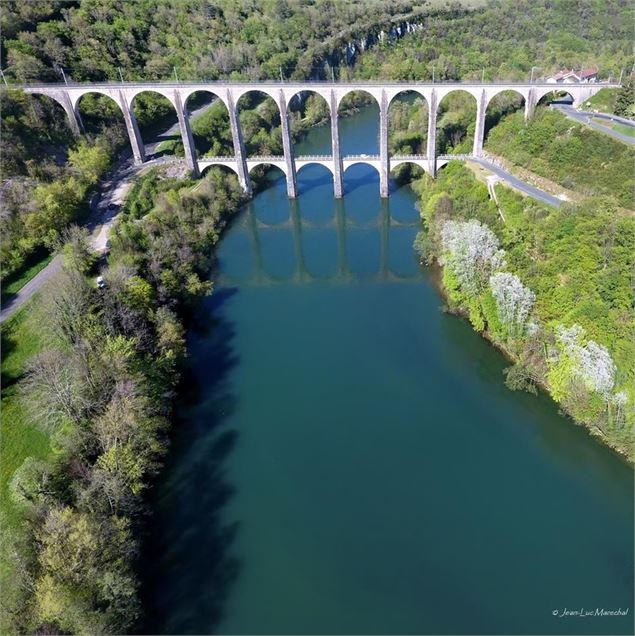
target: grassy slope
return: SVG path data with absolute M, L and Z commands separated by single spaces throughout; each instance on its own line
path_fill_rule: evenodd
M 556 111 L 540 108 L 529 123 L 525 125 L 523 113 L 518 111 L 506 117 L 490 132 L 485 145 L 487 150 L 502 157 L 539 175 L 550 179 L 566 188 L 571 188 L 586 196 L 601 196 L 612 195 L 616 197 L 620 205 L 631 210 L 635 209 L 633 194 L 634 183 L 632 167 L 635 160 L 635 150 L 627 145 L 604 134 L 572 121 Z
M 610 89 L 604 88 L 587 100 L 581 104 L 581 110 L 595 111 L 609 114 L 613 114 L 618 91 L 617 89 Z

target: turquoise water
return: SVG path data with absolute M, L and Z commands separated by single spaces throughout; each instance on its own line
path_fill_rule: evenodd
M 547 398 L 511 392 L 503 386 L 504 359 L 458 318 L 445 314 L 430 271 L 419 267 L 411 246 L 419 224 L 412 191 L 394 186 L 390 200 L 380 201 L 377 174 L 365 166 L 354 166 L 345 173 L 346 197 L 336 202 L 329 173 L 320 167 L 306 167 L 299 174 L 300 197 L 289 202 L 282 177 L 249 204 L 220 243 L 217 291 L 204 303 L 190 337 L 191 359 L 171 455 L 155 495 L 155 507 L 145 559 L 146 631 L 165 633 L 284 634 L 632 633 L 633 473 L 624 462 L 562 416 Z M 345 152 L 373 152 L 377 121 L 369 108 L 341 124 Z M 553 616 L 563 610 L 628 609 L 627 617 Z M 314 130 L 297 151 L 321 153 L 328 131 Z

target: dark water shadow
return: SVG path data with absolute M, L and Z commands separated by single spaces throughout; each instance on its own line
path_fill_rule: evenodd
M 233 347 L 234 329 L 223 313 L 223 305 L 236 293 L 236 289 L 220 289 L 201 306 L 198 316 L 192 316 L 191 350 L 196 352 L 184 374 L 179 391 L 180 398 L 173 424 L 172 447 L 163 471 L 164 479 L 158 482 L 150 499 L 150 507 L 155 511 L 147 524 L 147 536 L 142 547 L 141 572 L 144 619 L 136 631 L 141 634 L 178 633 L 211 633 L 224 617 L 224 604 L 241 569 L 241 561 L 231 552 L 239 527 L 238 522 L 225 523 L 222 519 L 223 510 L 235 492 L 226 475 L 226 463 L 238 440 L 238 432 L 227 428 L 227 420 L 235 411 L 236 399 L 227 379 L 239 361 Z
M 333 188 L 334 180 L 333 175 L 324 168 L 325 172 L 322 176 L 315 178 L 308 178 L 304 176 L 298 176 L 297 181 L 299 195 L 305 194 L 314 189 L 326 185 L 331 185 Z
M 364 176 L 355 178 L 356 177 L 344 176 L 343 180 L 344 190 L 344 198 L 354 191 L 366 185 L 375 184 L 377 187 L 377 196 L 379 196 L 379 176 L 376 170 L 372 169 Z

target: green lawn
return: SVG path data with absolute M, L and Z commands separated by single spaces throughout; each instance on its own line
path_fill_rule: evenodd
M 2 281 L 1 303 L 4 304 L 43 269 L 45 268 L 54 256 L 41 250 L 26 261 L 24 267 Z
M 36 312 L 37 296 L 22 308 L 1 327 L 2 349 L 1 372 L 2 376 L 0 435 L 0 511 L 4 523 L 14 528 L 20 519 L 19 512 L 12 503 L 8 493 L 8 484 L 15 471 L 27 457 L 46 458 L 51 452 L 48 436 L 34 425 L 27 422 L 27 418 L 19 394 L 17 383 L 23 374 L 27 360 L 36 353 L 42 345 L 37 324 L 38 320 Z
M 616 122 L 614 122 L 599 118 L 592 118 L 592 122 L 593 121 L 605 127 L 630 137 L 635 137 L 635 128 Z
M 612 127 L 616 131 L 622 134 L 626 135 L 630 137 L 635 137 L 635 128 L 624 124 L 618 123 L 614 123 Z
M 11 606 L 15 598 L 21 594 L 21 589 L 16 583 L 19 579 L 19 572 L 16 568 L 13 545 L 15 541 L 20 542 L 23 531 L 24 516 L 9 496 L 9 483 L 14 473 L 27 457 L 45 458 L 51 455 L 51 449 L 48 435 L 29 422 L 18 389 L 18 382 L 24 372 L 26 361 L 42 347 L 38 328 L 40 318 L 36 314 L 38 300 L 36 296 L 2 325 L 0 332 L 2 341 L 2 354 L 1 369 L 2 377 L 0 435 L 0 525 L 2 529 L 0 540 L 0 588 L 4 590 L 5 605 L 0 606 L 0 631 L 6 634 L 6 626 L 11 624 L 6 607 Z

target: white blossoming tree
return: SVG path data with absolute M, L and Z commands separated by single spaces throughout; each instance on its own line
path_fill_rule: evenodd
M 472 296 L 477 295 L 484 288 L 491 273 L 505 266 L 504 256 L 505 252 L 499 248 L 499 242 L 496 236 L 488 227 L 484 226 L 477 220 L 463 221 L 446 220 L 443 225 L 441 235 L 443 250 L 441 260 L 441 264 L 451 269 L 462 291 Z
M 525 332 L 528 318 L 534 305 L 536 297 L 532 290 L 525 286 L 516 275 L 508 272 L 495 272 L 489 279 L 490 289 L 495 300 L 498 316 L 506 334 L 512 337 L 521 337 Z
M 592 340 L 584 341 L 585 330 L 579 325 L 575 324 L 568 328 L 561 325 L 556 328 L 556 337 L 559 351 L 556 359 L 549 374 L 549 379 L 555 399 L 561 399 L 566 395 L 568 383 L 576 379 L 582 382 L 587 390 L 595 392 L 601 396 L 607 403 L 611 398 L 611 393 L 614 387 L 616 367 L 608 350 Z

